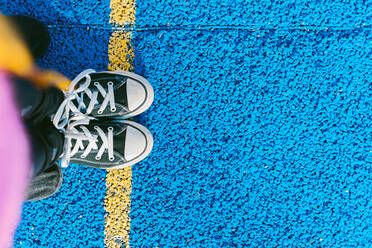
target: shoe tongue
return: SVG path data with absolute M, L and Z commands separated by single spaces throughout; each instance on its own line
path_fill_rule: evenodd
M 92 73 L 91 76 L 91 84 L 89 87 L 93 92 L 99 90 L 94 86 L 94 82 L 98 82 L 107 92 L 107 83 L 109 82 L 113 82 L 114 86 L 114 90 L 115 102 L 122 105 L 127 108 L 128 107 L 127 90 L 126 83 L 128 78 L 122 75 L 113 74 L 109 73 Z M 91 99 L 86 95 L 84 95 L 84 97 L 83 101 L 86 107 L 88 107 L 90 103 Z M 102 104 L 104 100 L 104 97 L 98 91 L 98 98 L 97 96 L 98 105 Z M 80 84 L 85 82 L 85 78 L 78 83 Z
M 120 154 L 124 157 L 125 144 L 126 136 L 126 127 L 125 127 L 113 124 L 115 125 L 107 125 L 107 127 L 112 126 L 114 129 L 113 141 L 114 151 Z M 98 149 L 96 150 L 98 150 L 102 147 L 103 142 L 98 133 L 94 128 L 94 124 L 93 124 L 89 126 L 85 126 L 92 134 L 97 135 L 97 142 L 96 142 Z M 108 133 L 108 132 L 105 126 L 100 125 L 102 126 L 99 126 L 104 132 L 107 137 Z M 85 148 L 89 145 L 89 141 L 87 140 L 82 140 L 83 144 Z M 73 138 L 71 142 L 72 143 L 72 147 L 74 147 L 77 141 Z M 106 149 L 104 153 L 108 152 L 107 151 Z M 82 132 L 80 129 L 78 130 Z
M 126 83 L 128 79 L 127 77 L 121 76 L 116 76 L 121 83 L 119 88 L 114 91 L 115 101 L 117 103 L 122 105 L 126 108 L 128 107 L 128 103 L 127 90 Z

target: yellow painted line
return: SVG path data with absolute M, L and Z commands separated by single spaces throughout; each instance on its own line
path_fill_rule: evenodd
M 110 5 L 111 11 L 110 16 L 110 20 L 111 24 L 120 26 L 124 25 L 128 25 L 135 24 L 135 12 L 136 12 L 135 8 L 135 4 L 136 4 L 135 0 L 111 0 Z
M 130 197 L 132 188 L 131 183 L 132 175 L 130 167 L 119 170 L 109 170 L 106 177 L 106 186 L 105 209 L 106 213 L 105 220 L 105 245 L 110 248 L 129 247 L 130 222 L 130 218 L 129 214 L 131 206 L 131 202 Z M 126 31 L 114 31 L 111 36 L 109 42 L 109 48 L 108 53 L 109 61 L 108 70 L 118 70 L 133 71 L 134 50 L 131 44 L 131 33 Z M 117 26 L 131 25 L 135 23 L 135 0 L 111 0 L 110 7 L 111 8 L 110 19 L 110 24 Z

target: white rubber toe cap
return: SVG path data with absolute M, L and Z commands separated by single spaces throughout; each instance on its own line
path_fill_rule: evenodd
M 130 126 L 128 126 L 126 132 L 126 136 L 124 156 L 127 161 L 130 161 L 143 154 L 146 149 L 148 144 L 147 143 L 146 137 L 142 132 L 137 129 Z
M 132 111 L 136 109 L 141 105 L 144 103 L 146 96 L 146 91 L 144 87 L 139 83 L 136 81 L 132 79 L 128 78 L 127 82 L 126 83 L 127 96 L 128 104 L 128 110 L 131 111 Z

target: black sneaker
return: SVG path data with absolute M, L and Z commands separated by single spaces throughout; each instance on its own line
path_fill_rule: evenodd
M 54 116 L 53 122 L 57 128 L 62 129 L 67 125 L 71 116 L 82 115 L 100 118 L 121 118 L 126 119 L 140 114 L 150 107 L 154 98 L 154 92 L 152 87 L 146 79 L 134 73 L 122 71 L 112 71 L 96 72 L 92 69 L 88 69 L 79 74 L 71 83 L 65 99 Z
M 124 120 L 114 120 L 105 122 L 101 121 L 91 121 L 90 124 L 88 118 L 82 117 L 81 119 L 77 118 L 72 120 L 69 124 L 65 134 L 66 139 L 64 153 L 61 159 L 62 166 L 67 166 L 69 162 L 75 163 L 97 168 L 106 169 L 118 169 L 133 165 L 148 156 L 152 149 L 153 145 L 153 138 L 149 130 L 139 124 L 132 121 Z

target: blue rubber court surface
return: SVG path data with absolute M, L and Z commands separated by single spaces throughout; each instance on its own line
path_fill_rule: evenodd
M 152 108 L 134 120 L 149 128 L 154 136 L 154 149 L 148 158 L 132 167 L 132 187 L 130 217 L 130 247 L 371 247 L 372 243 L 372 59 L 372 1 L 297 1 L 189 0 L 176 1 L 136 0 L 135 26 L 123 28 L 132 32 L 132 45 L 134 49 L 134 71 L 147 78 L 154 88 L 155 98 Z M 38 202 L 25 204 L 21 223 L 15 236 L 15 247 L 104 247 L 105 212 L 104 208 L 106 171 L 72 165 L 64 170 L 65 175 L 63 187 L 54 197 Z M 45 58 L 38 62 L 41 66 L 58 70 L 72 78 L 86 68 L 107 70 L 109 38 L 115 28 L 110 25 L 110 1 L 78 0 L 23 1 L 1 1 L 0 8 L 4 14 L 26 14 L 36 17 L 49 25 L 52 41 Z

